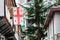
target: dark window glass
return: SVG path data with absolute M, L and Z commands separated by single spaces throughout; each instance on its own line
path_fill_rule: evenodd
M 32 0 L 27 0 L 29 2 Z

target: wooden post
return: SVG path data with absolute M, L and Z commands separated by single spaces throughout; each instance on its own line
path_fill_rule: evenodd
M 15 25 L 15 36 L 17 40 L 19 40 L 18 31 L 18 25 Z

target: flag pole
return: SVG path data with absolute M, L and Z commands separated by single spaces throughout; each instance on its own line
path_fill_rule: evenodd
M 21 25 L 18 25 L 19 31 L 18 30 L 19 40 L 23 40 L 21 38 L 22 35 L 21 30 L 22 32 Z

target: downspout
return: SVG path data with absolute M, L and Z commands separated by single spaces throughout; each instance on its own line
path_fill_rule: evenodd
M 4 16 L 6 19 L 6 9 L 5 4 L 6 6 L 6 0 L 4 0 Z
M 53 40 L 55 40 L 54 29 L 54 16 L 53 19 Z

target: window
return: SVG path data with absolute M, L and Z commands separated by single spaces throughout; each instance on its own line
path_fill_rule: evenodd
M 27 2 L 30 2 L 32 0 L 27 0 Z

